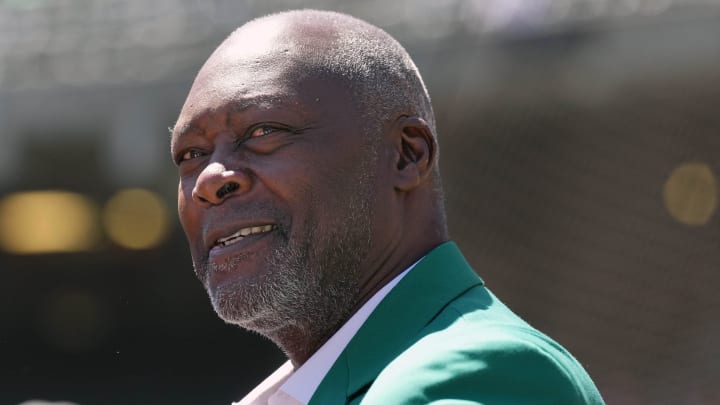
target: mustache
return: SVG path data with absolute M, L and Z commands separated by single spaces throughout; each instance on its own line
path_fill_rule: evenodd
M 287 236 L 290 225 L 290 215 L 285 211 L 270 203 L 261 203 L 255 202 L 231 205 L 226 203 L 223 205 L 207 211 L 203 217 L 202 224 L 202 234 L 205 235 L 211 230 L 221 226 L 228 222 L 246 222 L 258 219 L 268 219 L 272 220 L 281 234 Z

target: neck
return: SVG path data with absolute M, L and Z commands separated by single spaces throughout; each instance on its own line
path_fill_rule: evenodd
M 272 333 L 267 333 L 266 336 L 282 350 L 291 362 L 294 368 L 298 368 L 308 360 L 330 337 L 320 338 L 311 336 L 302 328 L 295 326 L 289 326 Z
M 373 273 L 369 274 L 361 281 L 360 292 L 357 302 L 353 309 L 352 314 L 358 310 L 383 287 L 433 249 L 449 239 L 445 238 L 436 238 L 434 239 L 425 241 L 424 243 L 415 245 L 413 249 L 405 250 L 403 254 L 394 254 L 383 259 L 376 268 L 379 269 Z

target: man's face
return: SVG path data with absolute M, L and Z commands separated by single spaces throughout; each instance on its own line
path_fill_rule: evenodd
M 360 267 L 367 258 L 375 232 L 375 201 L 378 185 L 378 158 L 361 129 L 360 116 L 349 94 L 339 82 L 315 79 L 296 79 L 292 63 L 284 63 L 282 48 L 260 52 L 253 48 L 250 56 L 236 50 L 214 55 L 199 74 L 183 107 L 172 137 L 172 154 L 179 167 L 178 207 L 180 219 L 188 239 L 196 273 L 206 288 L 216 311 L 224 320 L 266 333 L 287 326 L 328 328 L 342 320 L 352 308 L 359 288 Z

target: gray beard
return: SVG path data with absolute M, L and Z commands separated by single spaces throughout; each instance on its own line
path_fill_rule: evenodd
M 332 232 L 319 232 L 315 217 L 311 216 L 307 225 L 307 234 L 295 239 L 302 242 L 292 247 L 286 233 L 281 228 L 277 244 L 265 260 L 265 270 L 249 279 L 243 278 L 218 286 L 213 290 L 206 287 L 215 311 L 221 319 L 268 337 L 287 352 L 298 348 L 282 347 L 283 336 L 288 334 L 303 335 L 302 341 L 322 343 L 349 318 L 359 299 L 360 265 L 369 252 L 372 238 L 372 209 L 369 199 L 373 195 L 367 191 L 371 179 L 365 177 L 354 183 L 355 191 L 338 199 L 337 204 L 346 209 Z M 239 257 L 225 263 L 217 264 L 203 263 L 201 269 L 196 268 L 196 274 L 208 274 L 213 271 L 231 271 L 243 262 L 243 258 Z

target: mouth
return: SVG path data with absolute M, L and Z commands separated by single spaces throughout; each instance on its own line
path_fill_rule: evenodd
M 242 228 L 231 234 L 217 239 L 213 244 L 212 248 L 220 248 L 232 245 L 241 241 L 247 237 L 264 234 L 275 230 L 278 226 L 271 224 L 264 225 L 260 225 L 247 227 Z

